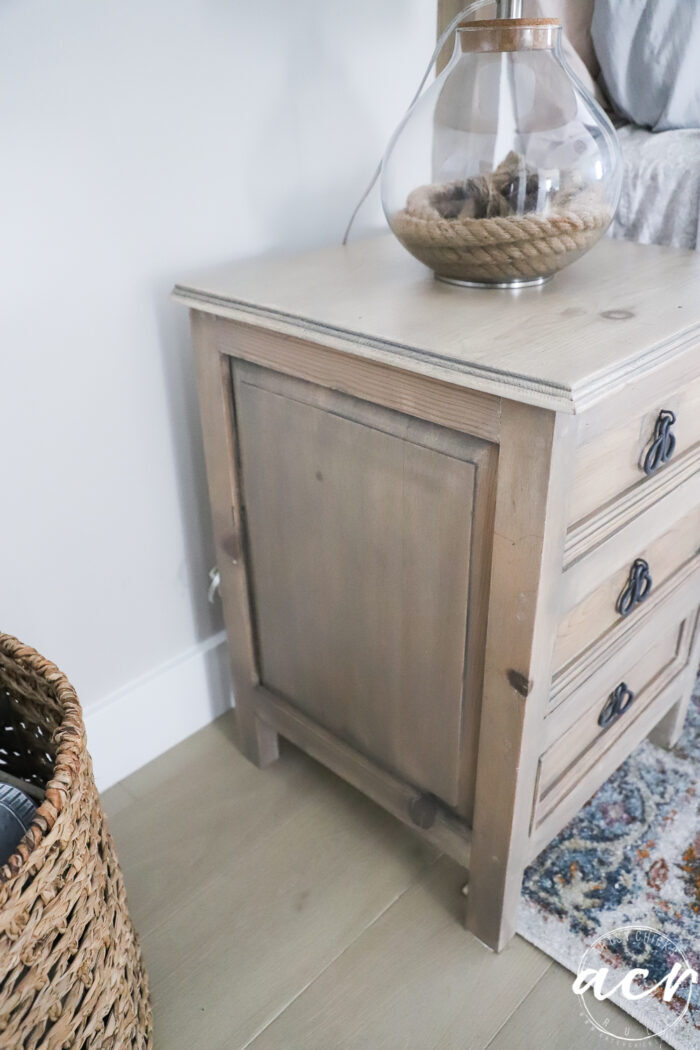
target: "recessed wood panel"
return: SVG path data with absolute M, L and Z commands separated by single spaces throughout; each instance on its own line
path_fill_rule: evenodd
M 413 784 L 459 807 L 463 718 L 471 717 L 463 698 L 477 465 L 485 444 L 249 365 L 236 364 L 236 405 L 260 676 L 265 687 L 282 695 L 325 728 Z

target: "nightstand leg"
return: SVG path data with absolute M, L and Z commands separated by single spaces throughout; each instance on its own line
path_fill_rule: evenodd
M 681 734 L 687 711 L 689 700 L 689 695 L 686 699 L 677 702 L 649 735 L 651 742 L 657 746 L 670 750 L 674 748 Z
M 277 732 L 260 719 L 255 713 L 252 705 L 249 700 L 240 697 L 236 699 L 236 742 L 239 749 L 245 757 L 259 768 L 264 768 L 276 760 L 279 756 L 279 738 Z
M 197 350 L 195 359 L 207 477 L 212 508 L 217 562 L 220 575 L 220 591 L 228 639 L 236 712 L 236 737 L 239 750 L 260 769 L 275 761 L 279 754 L 278 734 L 256 715 L 254 690 L 257 672 L 252 630 L 246 556 L 241 540 L 240 511 L 242 500 L 238 465 L 235 452 L 234 411 L 230 360 L 220 352 L 201 315 L 192 314 L 192 329 Z
M 669 750 L 675 747 L 681 735 L 696 680 L 698 664 L 700 657 L 700 612 L 697 613 L 693 627 L 690 627 L 690 620 L 687 621 L 688 629 L 693 631 L 693 638 L 687 667 L 683 675 L 681 688 L 682 694 L 680 700 L 674 704 L 664 717 L 649 735 L 649 739 L 655 745 Z
M 523 869 L 512 860 L 502 866 L 501 871 L 495 872 L 493 865 L 488 865 L 485 872 L 480 865 L 472 874 L 471 868 L 467 887 L 467 894 L 465 926 L 484 944 L 497 953 L 505 948 L 516 933 Z
M 557 597 L 566 528 L 566 504 L 562 497 L 570 468 L 574 429 L 570 418 L 504 401 L 502 416 L 484 681 L 477 765 L 467 918 L 467 926 L 482 942 L 499 952 L 516 932 L 522 874 L 531 857 L 530 832 L 539 758 L 543 749 L 543 721 L 550 688 L 553 641 L 559 616 Z

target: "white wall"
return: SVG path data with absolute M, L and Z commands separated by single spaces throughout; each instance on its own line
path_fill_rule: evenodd
M 210 665 L 222 625 L 219 610 L 206 605 L 206 575 L 213 557 L 186 316 L 167 296 L 181 273 L 221 260 L 335 241 L 419 78 L 434 42 L 435 0 L 267 0 L 4 0 L 0 6 L 0 235 L 2 239 L 0 422 L 3 449 L 0 523 L 1 627 L 38 648 L 67 671 L 82 698 L 100 782 L 110 783 L 215 715 L 228 702 L 218 659 Z M 376 196 L 367 221 L 381 221 Z

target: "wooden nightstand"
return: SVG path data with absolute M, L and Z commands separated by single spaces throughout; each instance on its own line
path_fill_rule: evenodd
M 680 733 L 699 656 L 700 549 L 700 256 L 607 240 L 543 289 L 511 292 L 463 290 L 438 283 L 387 235 L 352 246 L 223 268 L 177 286 L 176 298 L 191 308 L 207 465 L 242 751 L 261 766 L 275 759 L 279 733 L 334 770 L 470 869 L 467 926 L 497 950 L 513 935 L 523 869 L 647 734 L 670 746 Z

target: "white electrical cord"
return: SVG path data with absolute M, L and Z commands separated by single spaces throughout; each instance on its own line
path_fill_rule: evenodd
M 220 592 L 221 579 L 219 569 L 215 566 L 209 570 L 209 577 L 210 583 L 208 588 L 207 597 L 210 604 L 213 604 L 216 594 Z
M 424 74 L 408 108 L 407 113 L 413 108 L 421 94 L 433 67 L 443 47 L 458 25 L 472 14 L 487 5 L 496 2 L 496 0 L 474 0 L 457 15 L 452 20 L 439 38 Z M 343 237 L 342 244 L 346 245 L 353 224 L 359 212 L 380 176 L 384 158 L 382 157 L 374 172 L 370 182 L 352 213 Z

